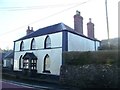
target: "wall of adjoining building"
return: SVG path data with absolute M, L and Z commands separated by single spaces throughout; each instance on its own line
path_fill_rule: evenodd
M 68 35 L 68 51 L 93 51 L 97 50 L 98 46 L 99 48 L 100 42 L 96 41 L 96 42 L 93 40 L 80 36 L 69 32 Z

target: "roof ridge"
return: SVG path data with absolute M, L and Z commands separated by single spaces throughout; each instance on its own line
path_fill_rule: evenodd
M 41 28 L 40 28 L 37 30 L 33 32 L 32 33 L 25 36 L 17 40 L 14 41 L 17 41 L 22 40 L 30 38 L 39 36 L 48 34 L 62 31 L 63 30 L 72 30 L 72 28 L 68 26 L 61 22 L 56 24 L 55 24 Z

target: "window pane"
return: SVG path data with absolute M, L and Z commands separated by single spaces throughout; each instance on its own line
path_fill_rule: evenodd
M 46 48 L 51 48 L 51 40 L 49 36 L 47 36 L 45 42 L 46 47 L 45 45 Z
M 35 40 L 33 38 L 31 44 L 31 49 L 35 49 L 36 44 L 35 46 Z
M 22 56 L 22 54 L 19 59 L 19 68 L 20 70 L 23 66 L 23 62 L 21 61 L 23 61 Z
M 45 60 L 45 70 L 50 70 L 50 59 L 48 55 Z
M 21 57 L 21 63 L 20 61 L 21 65 L 21 68 L 23 68 L 23 59 Z
M 34 63 L 32 59 L 31 63 Z
M 22 48 L 23 51 L 24 49 L 24 44 L 23 42 L 21 49 Z
M 24 42 L 22 41 L 20 45 L 20 51 L 23 50 L 24 50 Z

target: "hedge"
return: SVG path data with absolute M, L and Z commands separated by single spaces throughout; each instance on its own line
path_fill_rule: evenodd
M 100 64 L 94 65 L 96 64 L 90 64 L 88 65 L 76 65 L 78 66 L 70 65 L 62 65 L 61 67 L 60 80 L 61 84 L 65 85 L 72 86 L 80 88 L 120 88 L 120 77 L 118 73 L 119 73 L 120 69 L 115 65 L 107 65 L 103 64 L 105 65 Z
M 118 55 L 118 50 L 102 50 L 98 51 L 92 51 L 82 52 L 76 51 L 78 52 L 74 51 L 68 52 L 63 52 L 63 56 L 64 64 L 67 65 L 78 65 L 93 64 L 118 64 L 120 67 L 120 60 L 119 59 L 120 55 Z

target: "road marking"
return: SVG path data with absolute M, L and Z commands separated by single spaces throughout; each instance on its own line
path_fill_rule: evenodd
M 15 83 L 11 82 L 2 81 L 2 82 L 14 85 L 23 87 L 27 88 L 31 88 L 33 87 L 23 85 L 19 85 Z
M 48 89 L 54 89 L 50 87 L 41 86 L 28 84 L 19 82 L 7 80 L 2 80 L 2 81 L 7 83 L 9 81 L 10 84 L 14 84 L 15 85 L 20 86 L 28 88 L 35 88 Z M 18 85 L 18 84 L 19 84 L 20 85 Z

